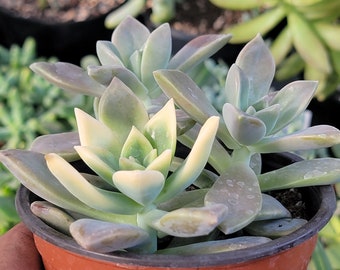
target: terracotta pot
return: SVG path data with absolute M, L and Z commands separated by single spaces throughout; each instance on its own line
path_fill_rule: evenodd
M 21 17 L 10 12 L 6 9 L 0 6 L 0 42 L 4 47 L 9 47 L 13 44 L 17 44 L 21 45 L 27 37 L 34 37 L 37 42 L 37 50 L 39 56 L 49 57 L 54 56 L 61 61 L 69 62 L 79 64 L 81 58 L 86 55 L 96 53 L 96 47 L 95 45 L 97 40 L 111 40 L 112 30 L 106 29 L 104 25 L 104 21 L 107 14 L 101 15 L 97 17 L 83 21 L 76 22 L 54 23 L 48 22 L 41 20 Z M 114 7 L 111 11 L 115 9 Z
M 310 220 L 306 225 L 291 234 L 252 248 L 206 255 L 187 256 L 173 255 L 140 255 L 123 252 L 117 253 L 113 255 L 96 253 L 85 250 L 78 246 L 73 239 L 51 228 L 30 212 L 30 203 L 38 198 L 24 187 L 20 187 L 17 194 L 16 201 L 18 212 L 23 221 L 34 234 L 36 245 L 42 257 L 46 270 L 73 269 L 99 269 L 103 270 L 124 269 L 167 269 L 171 268 L 178 269 L 228 269 L 247 270 L 254 269 L 263 270 L 267 269 L 284 270 L 305 270 L 315 247 L 318 232 L 329 220 L 333 214 L 336 204 L 334 190 L 332 186 L 300 188 Z M 289 158 L 280 156 L 279 160 L 290 163 Z

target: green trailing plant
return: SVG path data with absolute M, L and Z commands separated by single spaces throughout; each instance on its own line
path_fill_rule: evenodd
M 305 79 L 312 80 L 319 80 L 319 85 L 315 95 L 318 100 L 322 101 L 337 90 L 340 82 L 340 71 L 339 66 L 340 60 L 340 32 L 339 19 L 340 2 L 336 0 L 320 0 L 295 1 L 277 0 L 248 1 L 226 0 L 209 0 L 215 5 L 222 8 L 234 10 L 260 10 L 259 15 L 241 23 L 226 28 L 224 32 L 233 34 L 233 38 L 230 43 L 244 43 L 250 40 L 258 33 L 264 35 L 275 28 L 280 32 L 272 41 L 270 48 L 278 68 L 276 75 L 277 79 L 282 80 L 291 79 L 302 73 Z
M 68 131 L 75 128 L 75 122 L 73 114 L 73 107 L 78 106 L 84 109 L 92 109 L 87 105 L 91 104 L 88 97 L 66 93 L 35 74 L 29 69 L 29 65 L 36 61 L 42 61 L 47 59 L 37 57 L 36 52 L 36 45 L 34 39 L 28 37 L 21 47 L 17 45 L 13 45 L 8 49 L 0 46 L 0 145 L 1 149 L 16 148 L 27 149 L 34 139 L 40 135 Z M 14 205 L 14 195 L 19 183 L 4 167 L 0 167 L 0 200 L 2 206 L 0 212 L 1 222 L 0 229 L 0 233 L 4 232 L 11 226 L 19 221 Z M 47 61 L 57 61 L 52 58 Z
M 128 16 L 136 17 L 149 9 L 151 10 L 150 17 L 151 22 L 156 25 L 160 25 L 162 23 L 170 21 L 175 15 L 175 7 L 177 0 L 153 0 L 149 1 L 145 0 L 127 0 L 125 4 L 118 8 L 107 16 L 105 20 L 105 25 L 108 29 L 112 29 L 116 27 L 122 21 Z
M 312 127 L 292 133 L 281 131 L 303 112 L 314 95 L 317 85 L 316 81 L 296 81 L 276 92 L 269 91 L 275 71 L 274 60 L 260 35 L 246 45 L 228 72 L 224 89 L 226 98 L 221 114 L 215 109 L 193 79 L 185 71 L 216 51 L 230 36 L 212 35 L 201 37 L 186 45 L 172 59 L 165 43 L 168 26 L 163 24 L 152 33 L 140 31 L 143 27 L 134 19 L 128 18 L 117 27 L 110 43 L 99 42 L 98 55 L 102 66 L 82 68 L 62 63 L 34 63 L 31 68 L 62 88 L 96 97 L 93 116 L 77 108 L 75 112 L 78 132 L 39 136 L 32 144 L 30 150 L 5 150 L 0 152 L 0 160 L 25 186 L 44 200 L 32 202 L 31 210 L 43 220 L 62 232 L 69 234 L 85 249 L 104 253 L 122 250 L 139 253 L 188 254 L 212 253 L 254 246 L 291 232 L 304 225 L 306 220 L 293 217 L 281 203 L 267 193 L 273 190 L 334 183 L 340 180 L 340 160 L 329 158 L 305 160 L 265 173 L 261 171 L 261 154 L 327 147 L 340 142 L 340 131 L 333 127 L 324 125 Z M 158 249 L 158 239 L 171 235 L 173 239 L 166 248 Z M 94 173 L 90 174 L 74 166 L 75 161 L 85 163 Z M 177 155 L 178 141 L 187 147 L 188 155 Z M 229 238 L 235 231 L 239 237 Z M 213 170 L 205 168 L 207 161 Z

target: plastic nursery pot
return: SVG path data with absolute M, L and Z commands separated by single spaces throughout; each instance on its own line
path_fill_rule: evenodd
M 27 37 L 34 37 L 37 43 L 38 56 L 50 57 L 55 56 L 61 61 L 69 62 L 79 64 L 81 58 L 86 55 L 91 54 L 95 54 L 96 50 L 96 40 L 109 40 L 112 34 L 112 30 L 106 29 L 104 25 L 104 21 L 108 13 L 87 20 L 76 22 L 71 21 L 62 23 L 56 23 L 30 18 L 24 18 L 9 12 L 8 10 L 0 6 L 0 42 L 4 47 L 9 47 L 13 44 L 17 44 L 21 45 Z M 110 12 L 115 9 L 114 7 Z
M 22 220 L 33 233 L 36 245 L 42 257 L 46 270 L 73 269 L 77 270 L 96 269 L 106 270 L 131 269 L 182 269 L 212 269 L 263 270 L 267 269 L 284 270 L 306 270 L 316 244 L 317 234 L 322 227 L 329 221 L 335 209 L 336 204 L 333 186 L 308 187 L 300 189 L 310 219 L 305 226 L 288 235 L 255 247 L 215 254 L 190 256 L 172 255 L 157 255 L 153 254 L 143 255 L 124 252 L 117 252 L 113 254 L 101 254 L 85 250 L 78 246 L 73 239 L 55 230 L 33 215 L 30 209 L 30 203 L 38 198 L 25 187 L 21 186 L 17 194 L 16 200 L 17 210 Z M 290 159 L 280 155 L 279 160 L 290 163 Z

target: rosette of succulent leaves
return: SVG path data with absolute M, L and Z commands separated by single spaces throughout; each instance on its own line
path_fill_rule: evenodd
M 37 138 L 29 150 L 5 150 L 0 152 L 0 160 L 25 186 L 44 200 L 32 202 L 31 208 L 34 213 L 50 225 L 70 236 L 85 249 L 104 253 L 124 250 L 141 253 L 195 254 L 219 252 L 257 245 L 291 232 L 308 221 L 293 217 L 285 207 L 265 191 L 334 183 L 340 180 L 340 160 L 329 158 L 305 160 L 265 173 L 261 172 L 261 153 L 283 152 L 326 147 L 340 142 L 340 131 L 330 126 L 315 126 L 291 134 L 279 133 L 306 109 L 315 92 L 318 83 L 311 81 L 294 81 L 275 93 L 269 90 L 275 69 L 274 61 L 260 35 L 246 45 L 227 74 L 225 89 L 226 101 L 221 115 L 208 101 L 204 94 L 185 71 L 213 53 L 227 41 L 229 36 L 203 36 L 190 43 L 171 58 L 170 32 L 166 23 L 151 33 L 133 19 L 129 18 L 117 27 L 112 36 L 112 42 L 98 42 L 98 55 L 103 66 L 89 67 L 87 72 L 78 67 L 64 63 L 34 63 L 32 69 L 57 85 L 69 90 L 95 96 L 94 117 L 79 109 L 75 109 L 78 132 L 47 135 Z M 187 146 L 188 154 L 178 156 L 178 141 Z M 171 239 L 166 247 L 158 248 L 159 239 L 166 237 Z M 74 162 L 86 164 L 92 171 L 79 169 Z M 239 237 L 229 238 L 235 231 Z M 205 168 L 208 162 L 212 170 Z

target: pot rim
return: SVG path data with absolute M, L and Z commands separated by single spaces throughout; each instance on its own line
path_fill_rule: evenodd
M 318 233 L 327 223 L 332 216 L 335 209 L 336 201 L 333 186 L 329 185 L 324 186 L 301 188 L 306 190 L 320 200 L 320 204 L 319 208 L 313 217 L 301 228 L 290 234 L 271 241 L 267 243 L 259 245 L 254 248 L 247 248 L 239 250 L 211 254 L 183 256 L 179 255 L 143 254 L 144 255 L 124 252 L 118 252 L 113 255 L 109 254 L 102 254 L 86 250 L 80 247 L 72 238 L 61 233 L 46 224 L 32 213 L 30 209 L 30 204 L 32 196 L 36 196 L 32 192 L 23 186 L 20 186 L 16 198 L 16 204 L 17 210 L 21 218 L 28 228 L 35 234 L 41 238 L 55 245 L 74 253 L 77 253 L 83 256 L 88 256 L 94 259 L 113 262 L 121 264 L 150 266 L 159 267 L 192 267 L 193 263 L 197 266 L 210 266 L 227 264 L 234 264 L 252 260 L 260 259 L 264 257 L 270 256 L 293 247 L 309 239 Z

